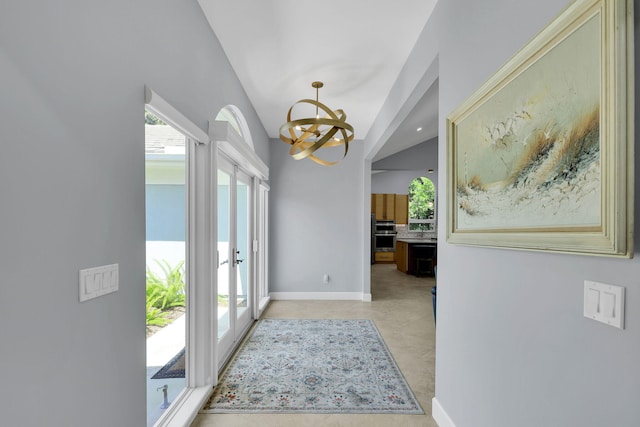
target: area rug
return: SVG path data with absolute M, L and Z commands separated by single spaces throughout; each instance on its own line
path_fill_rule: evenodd
M 373 413 L 424 414 L 372 320 L 313 320 L 265 319 L 260 321 L 230 363 L 203 412 L 218 413 Z
M 151 379 L 176 378 L 185 378 L 185 350 L 184 348 L 152 376 Z

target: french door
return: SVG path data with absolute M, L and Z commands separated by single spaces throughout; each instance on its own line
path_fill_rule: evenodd
M 218 238 L 217 246 L 218 256 L 217 306 L 218 316 L 217 341 L 218 367 L 220 369 L 253 321 L 253 272 L 251 271 L 253 251 L 252 225 L 253 221 L 253 197 L 252 178 L 220 153 L 218 160 L 217 178 Z

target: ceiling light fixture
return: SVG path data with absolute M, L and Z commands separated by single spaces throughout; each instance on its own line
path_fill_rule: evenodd
M 289 153 L 296 160 L 307 158 L 323 166 L 335 165 L 338 161 L 329 162 L 321 159 L 314 155 L 319 148 L 337 147 L 344 144 L 344 152 L 343 159 L 347 155 L 349 142 L 353 140 L 354 134 L 353 127 L 346 122 L 346 114 L 340 109 L 334 111 L 318 100 L 319 89 L 323 87 L 323 82 L 316 81 L 311 84 L 316 90 L 316 100 L 308 99 L 299 100 L 290 107 L 287 114 L 287 122 L 280 127 L 280 139 L 291 145 Z M 314 105 L 316 113 L 315 118 L 305 118 L 292 120 L 292 111 L 295 106 L 304 103 Z M 323 118 L 319 113 L 320 109 L 325 113 Z
M 422 127 L 418 127 L 417 130 L 417 132 L 420 132 L 422 129 Z

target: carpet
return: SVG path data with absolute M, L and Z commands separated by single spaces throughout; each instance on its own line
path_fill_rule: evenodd
M 375 325 L 372 320 L 312 320 L 262 319 L 257 325 L 230 363 L 203 412 L 214 413 L 373 413 L 420 414 L 424 413 L 401 373 Z
M 184 348 L 152 376 L 151 379 L 176 378 L 185 378 L 185 350 Z

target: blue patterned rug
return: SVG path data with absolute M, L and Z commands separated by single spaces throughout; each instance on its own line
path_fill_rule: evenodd
M 307 320 L 265 319 L 260 321 L 227 368 L 203 412 L 214 413 L 375 413 L 424 414 L 372 320 Z

